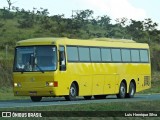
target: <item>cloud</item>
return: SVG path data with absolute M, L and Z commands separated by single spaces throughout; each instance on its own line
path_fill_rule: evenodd
M 144 9 L 140 8 L 137 8 L 132 5 L 129 1 L 130 0 L 85 0 L 88 5 L 89 7 L 90 5 L 90 9 L 94 10 L 96 14 L 103 15 L 101 14 L 106 15 L 107 15 L 111 17 L 113 19 L 125 17 L 129 19 L 141 20 L 145 18 L 146 18 L 147 15 Z
M 137 19 L 142 19 L 146 17 L 146 13 L 145 10 L 141 9 L 142 8 L 137 8 L 131 5 L 128 0 L 111 0 L 111 4 L 110 5 L 111 11 L 110 11 L 114 18 L 116 17 L 120 18 L 118 17 L 123 17 Z

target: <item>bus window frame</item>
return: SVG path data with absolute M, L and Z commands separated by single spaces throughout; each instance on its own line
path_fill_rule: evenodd
M 62 71 L 66 71 L 66 57 L 65 46 L 63 45 L 59 45 L 59 70 Z M 63 47 L 63 50 L 61 52 L 61 47 Z
M 67 59 L 67 62 L 72 63 L 140 63 L 138 64 L 145 63 L 150 63 L 149 49 L 145 48 L 133 48 L 117 47 L 107 47 L 101 46 L 103 47 L 99 46 L 90 46 L 74 45 L 66 45 L 66 49 L 68 47 L 77 47 L 78 51 L 78 57 L 79 57 L 78 61 L 74 61 L 70 60 Z M 90 60 L 88 61 L 84 61 L 80 60 L 79 52 L 79 48 L 81 47 L 85 48 L 89 48 L 89 50 Z M 100 48 L 100 53 L 101 61 L 92 61 L 91 58 L 91 53 L 90 48 Z M 111 61 L 103 61 L 102 58 L 102 52 L 101 50 L 104 49 L 109 49 L 110 51 L 111 57 Z M 121 61 L 113 61 L 113 58 L 112 49 L 119 49 L 120 51 L 120 53 Z M 122 56 L 122 50 L 125 49 L 130 51 L 130 61 L 123 61 Z M 139 52 L 139 61 L 132 61 L 131 49 L 132 50 L 138 50 Z M 148 61 L 144 62 L 145 61 L 141 61 L 140 56 L 141 58 L 140 54 L 140 50 L 147 50 Z
M 32 47 L 45 46 L 51 46 L 55 47 L 56 51 L 56 66 L 55 70 L 44 70 L 45 72 L 49 72 L 56 71 L 58 67 L 58 56 L 57 51 L 58 49 L 56 45 L 28 45 L 30 46 L 26 45 L 28 46 L 16 46 L 14 50 L 15 51 L 14 56 L 13 66 L 12 71 L 15 72 L 41 72 L 39 71 L 15 71 L 15 67 L 14 69 L 16 63 L 17 57 L 16 49 L 20 47 Z

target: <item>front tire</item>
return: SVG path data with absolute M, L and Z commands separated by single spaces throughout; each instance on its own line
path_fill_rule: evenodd
M 76 87 L 75 83 L 72 83 L 70 87 L 69 94 L 70 95 L 65 96 L 65 99 L 68 101 L 72 101 L 76 100 L 76 97 L 78 93 L 77 86 Z
M 126 86 L 124 82 L 123 81 L 120 85 L 119 92 L 117 95 L 117 98 L 125 98 L 126 94 Z
M 134 83 L 132 82 L 131 81 L 129 88 L 129 93 L 126 94 L 126 97 L 129 98 L 133 98 L 136 91 L 136 88 Z
M 34 102 L 40 102 L 42 99 L 42 97 L 38 96 L 30 96 L 30 97 L 33 103 Z

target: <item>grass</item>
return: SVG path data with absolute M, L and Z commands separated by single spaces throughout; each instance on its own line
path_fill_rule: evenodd
M 0 90 L 0 100 L 3 100 L 1 101 L 6 100 L 18 100 L 27 99 L 30 97 L 25 97 L 17 96 L 15 97 L 13 93 L 13 88 L 9 87 L 10 88 L 4 87 L 3 86 Z
M 6 52 L 5 49 L 4 51 L 0 51 L 0 59 L 7 59 L 5 58 L 9 59 L 13 59 L 14 54 L 12 54 L 14 53 L 9 51 L 8 49 L 6 54 Z
M 43 106 L 37 107 L 39 106 L 33 107 L 25 107 L 9 108 L 0 108 L 0 111 L 4 110 L 17 111 L 147 111 L 160 111 L 160 101 L 141 101 L 139 102 L 122 102 L 106 103 L 93 103 L 85 104 L 69 105 L 65 105 L 65 107 L 60 105 L 47 106 Z
M 0 111 L 9 111 L 13 112 L 18 111 L 19 113 L 28 112 L 38 112 L 42 113 L 42 116 L 44 116 L 47 114 L 54 117 L 44 117 L 42 118 L 46 120 L 59 119 L 67 119 L 71 120 L 73 119 L 86 120 L 99 119 L 103 120 L 107 119 L 116 120 L 132 120 L 132 119 L 136 120 L 152 119 L 152 120 L 156 119 L 158 120 L 158 117 L 147 118 L 141 117 L 125 117 L 125 113 L 129 113 L 128 112 L 132 114 L 135 113 L 144 113 L 147 111 L 148 111 L 147 113 L 152 113 L 157 114 L 156 110 L 157 111 L 160 111 L 160 101 L 153 101 L 155 102 L 149 101 L 142 101 L 140 102 L 132 102 L 124 103 L 126 102 L 114 103 L 94 103 L 77 105 L 73 105 L 57 106 L 52 106 L 34 107 L 30 107 L 12 108 L 1 108 Z M 75 116 L 77 115 L 82 117 L 62 117 L 65 115 L 71 115 Z M 108 114 L 112 116 L 106 117 L 108 116 L 104 114 Z M 38 118 L 30 118 L 34 120 Z M 117 117 L 111 117 L 113 116 L 119 116 Z M 88 116 L 92 115 L 91 116 L 91 117 Z M 99 116 L 103 115 L 102 116 L 102 117 Z M 16 118 L 11 118 L 14 119 Z M 23 118 L 26 119 L 28 118 Z

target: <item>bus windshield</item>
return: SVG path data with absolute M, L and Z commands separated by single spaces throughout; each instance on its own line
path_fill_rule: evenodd
M 56 70 L 57 62 L 57 58 L 56 47 L 54 46 L 24 46 L 22 47 L 16 47 L 15 54 L 14 68 L 13 71 L 17 72 L 38 71 L 42 72 L 47 71 L 52 71 Z

